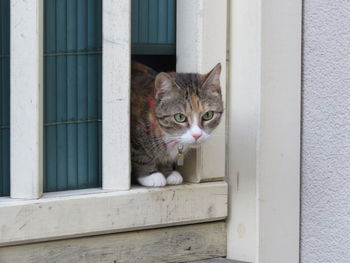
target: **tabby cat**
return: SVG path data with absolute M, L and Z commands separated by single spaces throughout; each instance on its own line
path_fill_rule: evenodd
M 183 179 L 179 172 L 173 170 L 177 159 L 190 148 L 196 147 L 207 139 L 219 123 L 223 112 L 223 105 L 220 84 L 221 65 L 217 64 L 208 74 L 180 73 L 171 72 L 167 73 L 158 73 L 143 64 L 132 62 L 131 96 L 131 154 L 133 179 L 142 185 L 152 187 L 181 184 Z

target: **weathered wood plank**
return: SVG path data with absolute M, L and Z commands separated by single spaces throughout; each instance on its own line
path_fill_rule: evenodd
M 214 183 L 189 184 L 160 188 L 154 188 L 136 187 L 128 191 L 106 192 L 90 194 L 82 194 L 70 196 L 55 196 L 51 194 L 39 200 L 18 201 L 14 200 L 0 201 L 0 215 L 6 215 L 0 217 L 0 246 L 38 241 L 43 241 L 93 235 L 128 231 L 174 225 L 223 220 L 227 215 L 227 186 L 225 182 L 216 182 Z
M 78 263 L 82 262 L 86 263 L 107 262 L 129 263 L 180 262 L 216 257 L 221 257 L 226 255 L 226 230 L 224 222 L 216 222 L 158 229 L 106 235 L 40 243 L 0 248 L 0 263 L 35 263 L 48 262 L 52 263 L 71 262 Z

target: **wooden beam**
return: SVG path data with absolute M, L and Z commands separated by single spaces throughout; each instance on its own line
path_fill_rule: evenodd
M 0 248 L 0 262 L 5 263 L 40 263 L 49 262 L 53 263 L 64 262 L 84 263 L 107 262 L 129 263 L 134 262 L 150 263 L 159 262 L 182 262 L 224 256 L 226 255 L 226 230 L 224 222 L 215 222 L 185 226 L 171 227 L 159 229 L 97 236 L 40 243 L 33 244 Z

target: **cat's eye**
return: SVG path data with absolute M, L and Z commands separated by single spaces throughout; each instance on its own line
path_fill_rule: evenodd
M 202 117 L 203 120 L 206 121 L 211 120 L 213 117 L 214 116 L 214 112 L 213 111 L 209 111 L 205 113 Z
M 174 115 L 174 118 L 177 122 L 182 123 L 186 121 L 187 119 L 187 118 L 184 114 L 178 113 Z

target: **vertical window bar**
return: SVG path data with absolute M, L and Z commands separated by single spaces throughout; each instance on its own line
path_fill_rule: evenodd
M 11 116 L 10 120 L 11 124 L 10 136 L 11 152 L 11 198 L 24 198 L 31 199 L 40 197 L 42 193 L 42 133 L 43 121 L 42 116 L 43 112 L 42 97 L 42 48 L 43 0 L 29 1 L 19 1 L 11 0 L 11 16 L 10 20 L 11 36 L 10 52 L 11 58 L 10 64 L 11 94 Z
M 103 136 L 103 189 L 126 190 L 130 188 L 130 123 L 129 118 L 130 108 L 130 52 L 131 30 L 130 24 L 131 4 L 131 0 L 103 0 L 103 7 L 103 94 L 102 96 L 103 108 L 102 112 L 103 116 L 102 130 Z

